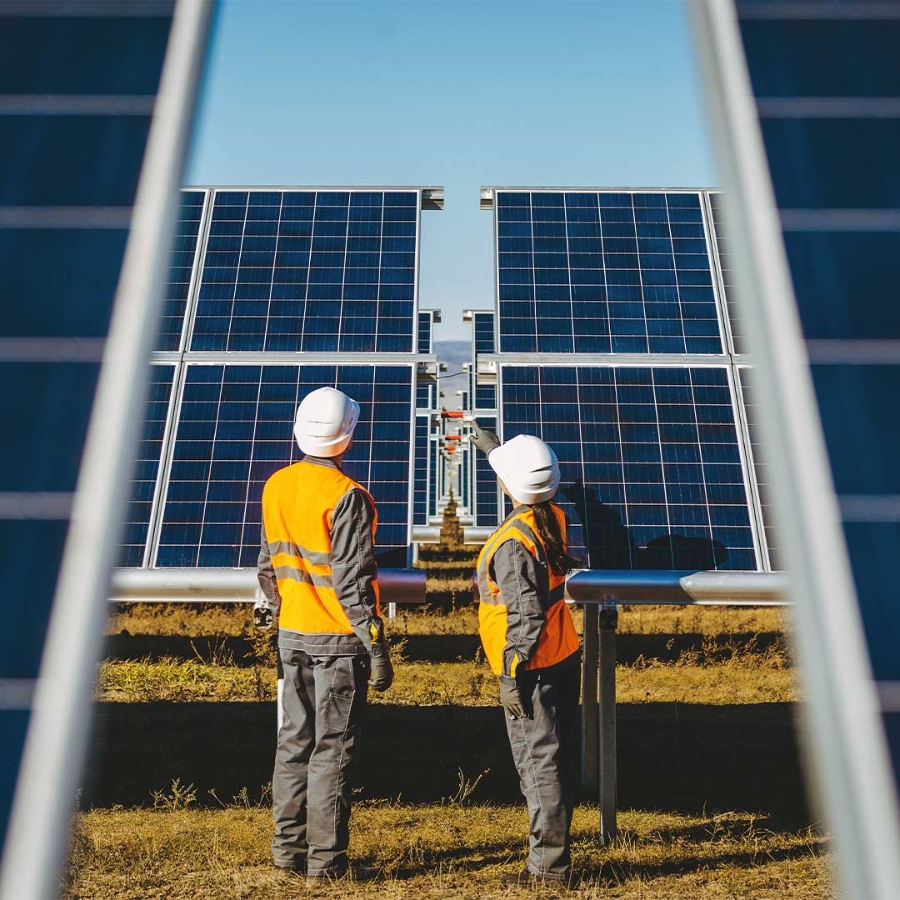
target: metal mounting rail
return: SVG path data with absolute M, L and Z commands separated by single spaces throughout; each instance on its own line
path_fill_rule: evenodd
M 254 602 L 257 585 L 256 569 L 190 568 L 120 568 L 113 573 L 111 602 L 189 603 Z M 426 576 L 425 570 L 391 569 L 380 569 L 378 579 L 381 603 L 411 605 L 424 603 Z
M 567 599 L 577 604 L 611 602 L 622 604 L 721 605 L 732 606 L 785 605 L 788 586 L 787 577 L 784 572 L 664 571 L 601 570 L 574 570 L 567 579 Z
M 584 791 L 598 797 L 600 809 L 600 839 L 604 844 L 616 837 L 617 829 L 616 645 L 619 605 L 788 606 L 788 576 L 782 572 L 575 570 L 567 579 L 566 600 L 584 607 L 582 687 L 582 733 L 581 774 Z

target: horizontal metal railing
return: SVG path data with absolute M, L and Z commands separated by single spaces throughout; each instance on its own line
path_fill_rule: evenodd
M 576 570 L 567 578 L 567 601 L 584 606 L 582 690 L 582 783 L 585 791 L 598 797 L 600 809 L 600 836 L 602 843 L 613 839 L 617 832 L 616 637 L 619 605 L 788 606 L 788 579 L 784 572 L 635 571 L 631 570 Z
M 114 570 L 110 600 L 115 602 L 204 603 L 231 602 L 254 603 L 258 583 L 255 569 L 198 568 L 159 568 L 155 569 L 125 568 Z M 378 578 L 381 601 L 385 604 L 419 604 L 425 602 L 426 574 L 424 570 L 399 569 L 379 569 Z

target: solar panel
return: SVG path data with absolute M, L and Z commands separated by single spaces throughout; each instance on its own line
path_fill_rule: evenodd
M 473 311 L 474 351 L 476 355 L 485 354 L 493 354 L 495 350 L 494 325 L 494 313 L 490 311 Z
M 562 481 L 558 498 L 569 516 L 571 550 L 586 557 L 592 568 L 756 570 L 757 560 L 728 373 L 725 367 L 520 366 L 501 365 L 501 398 L 504 441 L 520 433 L 538 434 L 552 445 L 560 461 Z
M 896 49 L 900 40 L 900 12 L 867 15 L 865 8 L 851 19 L 823 12 L 805 19 L 788 16 L 752 18 L 742 12 L 741 29 L 803 331 L 807 339 L 817 397 L 834 482 L 843 512 L 844 530 L 876 680 L 900 681 L 896 636 L 900 634 L 900 605 L 888 600 L 885 586 L 893 583 L 895 562 L 900 555 L 900 488 L 895 461 L 900 457 L 900 435 L 895 418 L 900 372 L 895 351 L 879 358 L 879 343 L 900 340 L 900 305 L 896 301 L 896 286 L 900 278 L 900 186 L 896 174 L 900 148 L 900 118 L 896 106 L 900 91 Z M 900 762 L 899 739 L 893 749 Z M 773 14 L 786 5 L 773 3 Z
M 259 548 L 262 487 L 275 470 L 301 458 L 291 432 L 298 402 L 313 389 L 327 385 L 341 389 L 360 403 L 361 411 L 352 446 L 344 460 L 343 469 L 372 492 L 378 508 L 379 522 L 377 540 L 378 559 L 382 565 L 406 566 L 410 501 L 410 447 L 412 439 L 412 365 L 216 365 L 188 364 L 186 369 L 171 467 L 169 472 L 155 564 L 160 567 L 177 566 L 255 567 Z
M 475 491 L 475 503 L 474 522 L 476 526 L 493 527 L 497 525 L 499 520 L 498 487 L 497 479 L 484 454 L 479 452 L 476 456 L 474 469 Z M 496 416 L 478 416 L 478 422 L 484 430 L 497 431 L 498 426 Z
M 432 312 L 429 310 L 418 312 L 418 324 L 417 347 L 418 353 L 423 354 L 430 354 L 432 351 L 432 325 L 433 319 Z
M 496 409 L 497 405 L 496 399 L 497 395 L 496 385 L 492 384 L 477 384 L 475 390 L 475 407 L 477 411 L 482 409 L 491 410 Z
M 254 191 L 216 190 L 213 200 L 212 215 L 204 257 L 191 349 L 197 351 L 413 352 L 419 205 L 419 191 L 329 190 Z
M 146 405 L 142 438 L 136 460 L 132 484 L 132 494 L 125 522 L 119 566 L 140 566 L 144 563 L 147 540 L 169 412 L 175 369 L 174 365 L 153 365 L 150 374 L 150 384 Z
M 428 493 L 430 428 L 429 417 L 420 415 L 416 417 L 414 443 L 414 462 L 415 468 L 413 502 L 413 524 L 420 525 L 428 525 Z
M 76 638 L 64 656 L 42 661 L 75 495 L 117 288 L 172 21 L 173 3 L 146 2 L 124 11 L 117 3 L 0 3 L 0 267 L 5 282 L 0 342 L 0 377 L 5 388 L 5 438 L 0 444 L 0 540 L 3 550 L 3 595 L 9 615 L 0 643 L 0 892 L 5 898 L 49 896 L 58 886 L 57 870 L 66 823 L 53 804 L 69 805 L 81 765 L 86 708 L 80 705 L 83 673 L 93 666 L 92 647 Z M 170 121 L 157 133 L 155 161 L 157 185 L 166 190 L 171 168 L 179 164 L 177 123 Z M 194 93 L 193 77 L 185 70 L 196 63 L 199 49 L 188 27 L 170 75 L 184 92 Z M 53 701 L 33 712 L 32 701 L 41 679 L 59 688 Z M 88 588 L 66 599 L 70 613 L 100 599 Z M 24 740 L 29 724 L 42 730 L 44 746 L 30 745 L 23 763 Z M 18 794 L 16 842 L 6 841 L 14 792 Z M 82 568 L 86 586 L 93 585 L 98 561 L 93 556 Z M 144 207 L 144 233 L 155 233 L 159 216 Z M 128 363 L 113 360 L 105 363 L 130 384 Z M 78 536 L 102 559 L 101 548 L 87 537 L 92 522 Z M 131 284 L 137 298 L 144 297 L 146 285 L 139 275 Z M 109 447 L 111 473 L 121 448 Z M 55 746 L 66 752 L 65 766 L 58 765 Z M 96 509 L 113 505 L 99 497 Z
M 181 205 L 174 240 L 167 288 L 165 296 L 157 348 L 161 351 L 177 351 L 181 346 L 186 310 L 206 197 L 206 191 L 181 191 Z
M 499 352 L 548 353 L 722 353 L 722 345 L 700 194 L 695 192 L 522 191 L 497 189 L 494 193 L 498 276 Z

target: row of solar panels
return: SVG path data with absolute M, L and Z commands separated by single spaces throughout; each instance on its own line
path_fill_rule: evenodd
M 261 489 L 269 474 L 297 457 L 289 432 L 294 408 L 305 392 L 325 384 L 341 386 L 360 401 L 364 413 L 347 468 L 369 486 L 382 508 L 379 538 L 383 561 L 404 565 L 416 525 L 427 525 L 438 516 L 451 488 L 433 413 L 439 403 L 434 383 L 418 383 L 417 355 L 430 351 L 434 311 L 416 311 L 414 295 L 407 303 L 402 355 L 369 361 L 345 337 L 365 338 L 367 349 L 382 348 L 389 307 L 357 299 L 360 241 L 393 248 L 384 231 L 391 222 L 412 223 L 406 282 L 416 284 L 419 191 L 207 189 L 185 191 L 147 422 L 124 541 L 123 566 L 253 566 L 257 554 Z M 615 191 L 497 190 L 496 229 L 530 216 L 531 266 L 520 287 L 541 299 L 550 271 L 557 300 L 505 301 L 504 284 L 510 260 L 502 235 L 497 237 L 497 311 L 472 314 L 474 369 L 499 346 L 497 361 L 519 359 L 549 346 L 521 342 L 529 328 L 542 340 L 562 321 L 571 335 L 584 333 L 586 317 L 610 335 L 604 351 L 556 353 L 554 365 L 495 368 L 492 382 L 477 381 L 470 392 L 476 415 L 506 436 L 536 429 L 559 449 L 574 546 L 591 566 L 766 569 L 770 564 L 747 440 L 742 377 L 725 350 L 734 333 L 721 266 L 722 235 L 716 230 L 717 195 L 699 191 Z M 494 477 L 483 458 L 470 459 L 467 447 L 453 471 L 455 497 L 482 528 L 496 525 L 502 509 Z M 324 345 L 307 342 L 324 317 L 316 304 L 325 269 L 334 291 L 327 355 L 307 356 Z M 698 290 L 704 295 L 702 320 L 714 324 L 715 338 L 696 345 L 687 340 Z M 615 343 L 625 313 L 645 331 L 641 345 Z M 397 277 L 381 263 L 370 272 L 376 297 Z M 681 335 L 678 345 L 650 341 L 653 322 Z M 644 265 L 674 281 L 669 287 L 646 283 Z M 615 280 L 632 279 L 630 302 L 617 299 Z M 688 286 L 678 266 L 689 241 L 691 276 Z M 613 263 L 634 265 L 637 277 L 614 274 Z M 594 299 L 579 295 L 580 282 L 592 277 Z M 287 277 L 294 279 L 292 307 L 283 306 Z M 540 236 L 539 231 L 562 224 L 562 237 Z M 291 335 L 293 352 L 288 352 L 277 336 Z M 327 252 L 335 262 L 323 269 L 316 265 Z M 216 230 L 223 222 L 236 233 L 225 237 Z M 600 253 L 585 252 L 595 237 Z M 521 245 L 514 261 L 523 273 Z M 381 230 L 377 238 L 352 233 Z

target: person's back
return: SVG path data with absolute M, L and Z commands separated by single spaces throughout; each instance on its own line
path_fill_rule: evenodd
M 273 474 L 263 490 L 262 541 L 257 573 L 260 586 L 273 610 L 279 610 L 279 658 L 284 675 L 273 787 L 274 836 L 272 846 L 275 867 L 287 873 L 307 873 L 308 878 L 339 877 L 352 870 L 357 878 L 372 877 L 376 871 L 350 865 L 347 856 L 352 773 L 357 763 L 359 735 L 368 686 L 385 691 L 394 680 L 379 608 L 374 542 L 377 518 L 373 499 L 367 491 L 340 470 L 343 454 L 350 446 L 360 406 L 339 391 L 323 387 L 304 398 L 297 411 L 294 433 L 305 459 Z
M 365 505 L 371 512 L 373 542 L 377 523 L 374 501 L 366 490 L 343 472 L 332 459 L 308 456 L 304 460 L 277 471 L 267 482 L 263 494 L 263 523 L 273 570 L 277 578 L 281 602 L 279 644 L 311 652 L 342 654 L 366 653 L 366 647 L 355 633 L 345 608 L 338 599 L 338 591 L 345 599 L 352 585 L 344 585 L 349 567 L 342 564 L 348 554 L 341 525 L 345 520 L 355 530 L 361 513 L 365 518 Z M 362 609 L 363 618 L 370 614 L 380 617 L 377 588 L 377 571 L 372 560 L 371 571 L 353 573 L 370 579 L 375 602 L 370 610 Z M 336 514 L 338 528 L 336 538 L 333 533 Z M 334 570 L 333 559 L 338 559 L 338 570 Z

